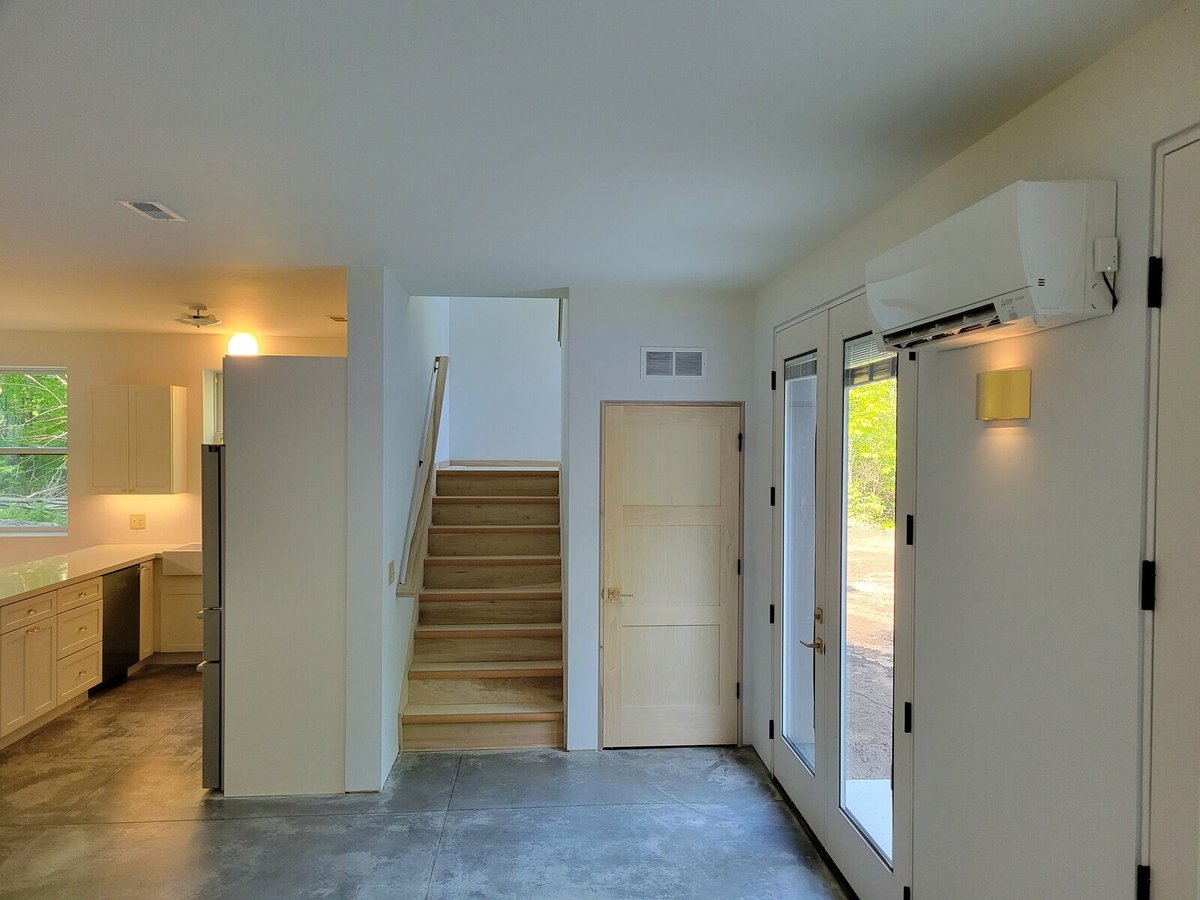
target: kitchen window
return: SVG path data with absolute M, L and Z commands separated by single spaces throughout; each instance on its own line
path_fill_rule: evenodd
M 68 405 L 67 370 L 59 368 L 0 368 L 0 534 L 32 534 L 65 533 L 67 529 Z

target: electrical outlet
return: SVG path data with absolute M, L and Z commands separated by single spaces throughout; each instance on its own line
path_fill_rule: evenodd
M 395 577 L 395 560 L 389 560 L 388 565 L 388 584 L 390 585 L 394 583 Z
M 129 528 L 132 530 L 144 530 L 146 527 L 146 514 L 131 514 L 129 517 Z

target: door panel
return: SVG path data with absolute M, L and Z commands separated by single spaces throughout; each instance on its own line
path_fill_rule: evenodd
M 736 406 L 605 405 L 603 423 L 603 556 L 602 575 L 603 743 L 607 747 L 736 743 L 737 739 L 737 683 L 740 592 L 737 565 L 740 542 L 741 469 L 738 445 L 742 411 Z
M 1161 309 L 1155 519 L 1153 551 L 1157 572 L 1157 605 L 1153 617 L 1153 673 L 1149 848 L 1153 898 L 1196 897 L 1200 891 L 1198 848 L 1200 834 L 1200 765 L 1197 761 L 1196 736 L 1200 731 L 1200 706 L 1196 701 L 1196 686 L 1200 681 L 1200 657 L 1195 646 L 1200 634 L 1200 605 L 1196 601 L 1196 586 L 1200 581 L 1200 556 L 1196 555 L 1195 524 L 1200 518 L 1200 471 L 1195 464 L 1197 447 L 1200 443 L 1200 417 L 1196 413 L 1196 392 L 1200 379 L 1200 356 L 1195 349 L 1195 335 L 1200 332 L 1200 182 L 1200 132 L 1192 132 L 1192 141 L 1164 155 L 1159 173 L 1162 191 L 1159 215 L 1163 269 L 1163 304 Z
M 863 898 L 897 898 L 911 881 L 911 736 L 903 732 L 902 709 L 912 696 L 912 548 L 905 545 L 903 524 L 912 507 L 915 466 L 915 360 L 876 350 L 863 297 L 857 297 L 776 333 L 775 366 L 785 377 L 776 397 L 776 484 L 781 486 L 782 508 L 776 510 L 776 597 L 782 613 L 776 624 L 776 709 L 782 739 L 772 752 L 775 775 L 855 890 Z

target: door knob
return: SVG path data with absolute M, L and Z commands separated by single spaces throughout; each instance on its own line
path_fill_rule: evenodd
M 824 655 L 824 643 L 822 638 L 818 637 L 815 637 L 812 643 L 805 642 L 801 640 L 799 643 L 808 648 L 813 650 L 818 654 Z
M 633 597 L 633 593 L 622 593 L 619 588 L 609 588 L 607 591 L 607 600 L 614 601 L 624 597 Z

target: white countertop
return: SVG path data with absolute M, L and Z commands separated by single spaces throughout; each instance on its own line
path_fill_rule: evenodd
M 98 545 L 67 553 L 0 568 L 0 605 L 64 586 L 73 582 L 95 577 L 158 557 L 162 552 L 179 548 L 179 544 L 107 544 Z

